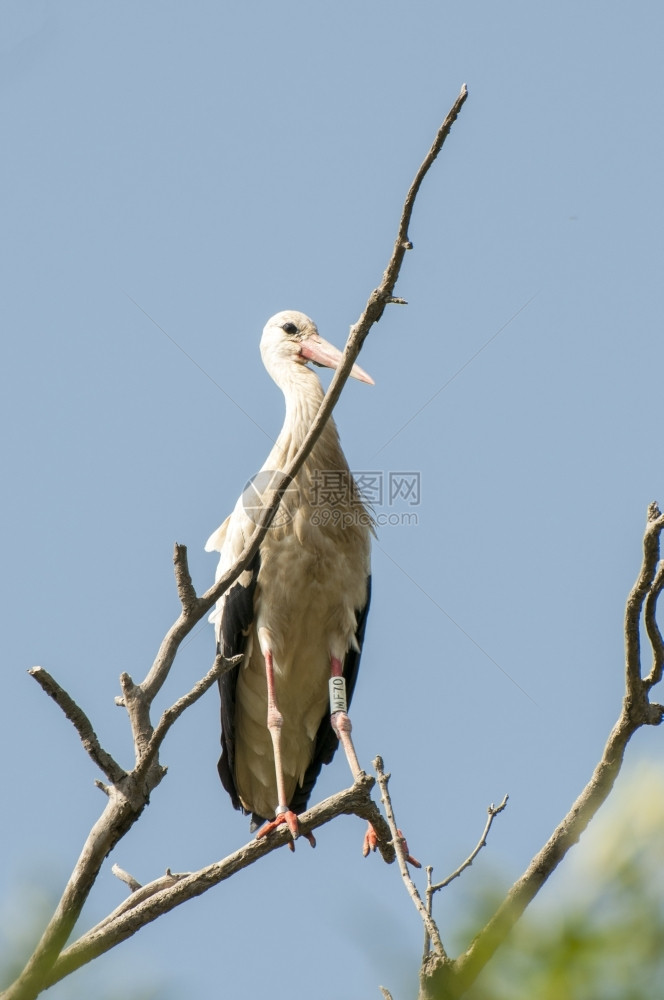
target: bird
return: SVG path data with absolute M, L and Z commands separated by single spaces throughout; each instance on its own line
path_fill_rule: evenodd
M 307 804 L 323 764 L 330 762 L 341 742 L 354 779 L 362 772 L 353 744 L 348 709 L 356 683 L 371 595 L 370 549 L 375 520 L 362 499 L 343 452 L 335 422 L 330 418 L 283 499 L 253 561 L 215 605 L 209 620 L 214 624 L 218 653 L 236 664 L 219 678 L 222 750 L 218 765 L 220 779 L 235 808 L 251 816 L 251 828 L 261 838 L 285 823 L 291 833 L 290 848 L 299 835 L 298 816 Z M 343 354 L 319 335 L 315 322 L 299 311 L 285 310 L 271 317 L 264 327 L 259 349 L 267 371 L 285 396 L 285 424 L 259 473 L 249 482 L 231 514 L 208 539 L 205 550 L 219 553 L 216 580 L 233 566 L 255 528 L 264 493 L 298 451 L 323 401 L 323 386 L 310 364 L 335 369 Z M 367 373 L 355 364 L 349 375 L 365 384 L 375 384 Z

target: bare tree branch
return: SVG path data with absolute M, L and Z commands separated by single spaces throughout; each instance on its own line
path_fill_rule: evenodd
M 111 914 L 63 951 L 45 980 L 44 987 L 51 985 L 133 935 L 144 926 L 187 900 L 200 895 L 275 850 L 288 844 L 291 835 L 285 827 L 275 831 L 268 838 L 254 839 L 226 858 L 190 874 L 162 878 L 142 887 Z M 305 834 L 329 822 L 340 814 L 354 814 L 374 822 L 378 810 L 370 795 L 375 779 L 362 773 L 353 786 L 321 802 L 298 817 L 301 833 Z
M 119 865 L 114 864 L 111 870 L 113 874 L 127 885 L 132 893 L 134 893 L 141 888 L 141 883 L 136 880 L 131 874 L 122 869 Z
M 486 847 L 487 838 L 495 817 L 505 809 L 509 797 L 506 793 L 503 799 L 499 806 L 490 805 L 487 809 L 488 816 L 484 829 L 479 841 L 468 857 L 464 860 L 460 866 L 443 880 L 428 887 L 427 892 L 427 896 L 431 896 L 436 892 L 448 886 L 452 881 L 460 876 L 464 870 L 470 867 L 482 848 Z
M 487 809 L 487 819 L 480 839 L 469 855 L 453 872 L 440 882 L 432 883 L 433 866 L 427 866 L 426 912 L 432 920 L 432 907 L 433 897 L 435 893 L 447 887 L 450 883 L 461 875 L 473 862 L 479 853 L 487 844 L 487 838 L 495 817 L 505 809 L 509 797 L 507 793 L 497 808 L 492 802 Z M 430 935 L 427 927 L 425 925 L 423 960 L 427 960 L 430 950 Z
M 102 748 L 90 721 L 84 712 L 71 697 L 43 667 L 36 666 L 27 671 L 40 685 L 47 694 L 56 702 L 74 726 L 88 755 L 112 783 L 119 781 L 127 774 L 108 752 Z
M 164 711 L 158 724 L 151 736 L 147 747 L 133 773 L 135 780 L 140 781 L 141 777 L 145 774 L 158 754 L 160 748 L 169 730 L 186 709 L 199 700 L 222 675 L 242 661 L 242 656 L 226 659 L 221 654 L 217 654 L 213 666 L 203 679 L 198 681 L 188 693 L 183 696 L 169 708 Z
M 143 886 L 136 879 L 117 865 L 112 865 L 112 872 L 129 886 L 131 893 L 129 897 L 106 917 L 95 926 L 95 931 L 100 932 L 102 928 L 110 927 L 120 916 L 139 905 L 143 901 L 165 888 L 169 887 L 191 874 L 190 872 L 184 873 L 172 873 L 169 868 L 164 875 Z
M 185 613 L 190 609 L 196 609 L 198 600 L 188 567 L 187 550 L 186 546 L 175 543 L 174 550 L 173 561 L 177 588 L 182 607 Z
M 422 183 L 430 168 L 440 152 L 445 141 L 468 95 L 467 85 L 463 83 L 458 97 L 440 128 L 428 153 L 419 168 L 406 197 L 392 257 L 384 274 L 380 288 L 385 287 L 387 296 L 389 296 L 396 282 L 405 252 L 413 247 L 408 232 L 416 198 Z
M 400 873 L 405 886 L 422 920 L 437 955 L 442 961 L 446 961 L 447 957 L 438 928 L 423 901 L 410 875 L 408 868 L 402 835 L 397 826 L 388 787 L 390 775 L 385 773 L 382 757 L 377 756 L 373 763 L 376 772 L 387 819 L 396 853 Z
M 648 506 L 647 525 L 643 540 L 643 560 L 640 573 L 627 599 L 625 615 L 626 682 L 628 698 L 639 699 L 642 692 L 639 624 L 644 602 L 653 581 L 659 556 L 659 539 L 664 523 L 664 519 L 657 504 L 653 502 Z
M 651 670 L 645 682 L 648 690 L 661 681 L 664 667 L 664 640 L 656 620 L 656 614 L 657 602 L 664 586 L 664 561 L 659 561 L 655 578 L 645 599 L 644 614 L 644 622 L 653 653 L 653 658 Z
M 661 533 L 664 528 L 664 518 L 656 504 L 650 504 L 643 542 L 643 559 L 639 575 L 627 599 L 625 618 L 625 696 L 621 713 L 608 738 L 601 757 L 590 780 L 544 846 L 534 857 L 521 877 L 515 882 L 494 914 L 465 952 L 452 962 L 434 954 L 428 956 L 422 967 L 420 981 L 420 1000 L 452 1000 L 463 995 L 484 968 L 537 893 L 579 838 L 610 793 L 620 770 L 627 744 L 637 729 L 645 725 L 659 725 L 664 717 L 664 707 L 648 701 L 648 683 L 642 680 L 639 632 L 641 617 L 650 595 L 649 614 L 653 623 L 656 602 L 662 588 L 658 566 Z M 655 658 L 659 655 L 659 631 L 648 630 Z

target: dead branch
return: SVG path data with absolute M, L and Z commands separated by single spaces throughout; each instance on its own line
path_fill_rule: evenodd
M 488 834 L 496 816 L 503 811 L 506 807 L 509 796 L 506 793 L 503 799 L 499 806 L 490 805 L 487 809 L 488 817 L 483 832 L 477 844 L 471 853 L 459 867 L 444 879 L 438 883 L 432 884 L 427 894 L 433 895 L 436 892 L 446 887 L 455 879 L 461 875 L 464 870 L 470 867 L 482 848 L 486 846 Z
M 174 565 L 174 570 L 178 594 L 182 607 L 185 612 L 189 609 L 195 609 L 198 601 L 197 596 L 188 567 L 187 551 L 186 547 L 176 543 L 173 557 Z
M 226 858 L 189 874 L 167 876 L 143 886 L 112 913 L 62 952 L 45 979 L 44 988 L 53 984 L 130 937 L 143 927 L 187 900 L 200 895 L 273 851 L 285 846 L 290 842 L 290 832 L 285 827 L 275 831 L 270 837 L 253 840 Z M 370 795 L 375 779 L 362 773 L 353 786 L 330 797 L 299 816 L 300 830 L 303 835 L 322 826 L 341 814 L 355 814 L 374 823 L 380 814 Z M 389 846 L 385 851 L 390 856 Z
M 609 736 L 600 759 L 588 783 L 540 851 L 534 856 L 523 875 L 515 882 L 498 908 L 464 953 L 454 960 L 446 959 L 436 952 L 426 955 L 421 968 L 419 1000 L 453 1000 L 463 996 L 492 957 L 532 900 L 579 838 L 610 793 L 620 770 L 628 742 L 639 728 L 646 725 L 658 726 L 664 718 L 664 706 L 649 702 L 649 692 L 661 666 L 661 636 L 658 628 L 653 626 L 657 600 L 664 584 L 658 564 L 664 517 L 655 503 L 649 506 L 643 542 L 643 558 L 639 575 L 627 599 L 625 617 L 625 694 L 621 713 Z M 647 614 L 651 626 L 646 630 L 652 646 L 654 665 L 649 676 L 643 679 L 639 633 L 641 621 Z
M 653 654 L 653 658 L 651 670 L 645 681 L 648 690 L 661 681 L 664 667 L 664 640 L 656 620 L 656 614 L 657 602 L 664 586 L 664 561 L 659 561 L 655 578 L 646 597 L 644 607 L 644 623 Z
M 452 873 L 438 883 L 432 882 L 433 866 L 427 866 L 426 912 L 432 918 L 432 903 L 434 894 L 447 887 L 450 883 L 461 875 L 473 862 L 480 852 L 487 845 L 487 838 L 495 817 L 505 809 L 509 797 L 506 793 L 501 803 L 496 807 L 492 802 L 487 809 L 487 819 L 480 839 L 468 856 Z M 423 958 L 427 958 L 430 951 L 430 938 L 428 929 L 425 925 L 425 936 Z
M 90 721 L 84 712 L 71 697 L 43 667 L 35 666 L 27 672 L 39 683 L 42 688 L 59 706 L 74 726 L 85 749 L 91 759 L 102 771 L 111 783 L 115 783 L 123 779 L 126 773 L 108 752 L 102 748 Z
M 423 922 L 430 939 L 433 943 L 435 953 L 442 961 L 446 961 L 447 957 L 438 928 L 427 909 L 410 875 L 407 862 L 402 835 L 397 826 L 389 793 L 388 786 L 390 775 L 385 773 L 382 757 L 377 756 L 373 763 L 381 791 L 381 795 L 395 850 L 400 873 L 405 886 Z
M 156 756 L 167 734 L 173 725 L 186 709 L 199 700 L 222 675 L 237 665 L 242 658 L 240 656 L 229 659 L 217 654 L 213 666 L 203 679 L 198 681 L 189 692 L 176 701 L 172 706 L 164 711 L 159 722 L 151 736 L 148 744 L 142 756 L 133 773 L 137 781 L 146 774 Z
M 136 880 L 132 875 L 124 870 L 119 865 L 114 864 L 111 870 L 113 875 L 114 875 L 128 886 L 131 892 L 133 893 L 142 888 L 141 883 Z

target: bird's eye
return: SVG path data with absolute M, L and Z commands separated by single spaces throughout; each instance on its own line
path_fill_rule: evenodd
M 292 335 L 298 332 L 297 326 L 293 322 L 288 322 L 283 324 L 282 328 L 286 334 Z

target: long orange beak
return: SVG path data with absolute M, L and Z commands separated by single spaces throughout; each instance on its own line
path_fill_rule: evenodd
M 320 366 L 334 369 L 338 368 L 342 360 L 343 354 L 333 345 L 315 333 L 301 342 L 300 355 Z M 351 377 L 371 385 L 375 384 L 373 379 L 358 365 L 354 365 L 350 373 Z

